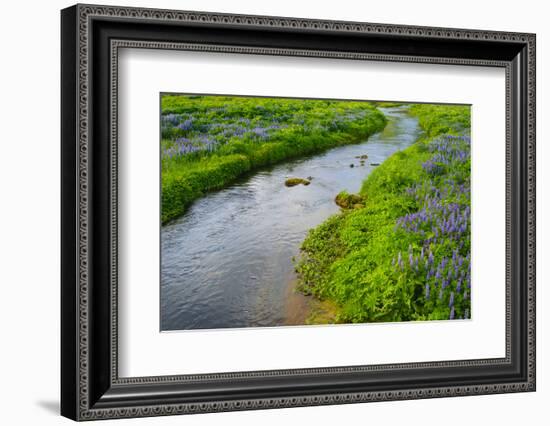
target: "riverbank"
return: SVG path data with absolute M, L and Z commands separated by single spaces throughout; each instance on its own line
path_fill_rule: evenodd
M 359 194 L 364 201 L 364 208 L 343 210 L 309 232 L 301 247 L 301 258 L 296 266 L 300 279 L 297 289 L 304 293 L 337 306 L 332 323 L 382 322 L 470 318 L 470 202 L 469 107 L 415 104 L 410 107 L 410 113 L 416 115 L 425 134 L 414 145 L 391 156 L 372 172 L 364 182 Z M 308 319 L 309 323 L 316 323 L 314 311 Z
M 162 114 L 161 121 L 162 143 L 162 192 L 161 219 L 163 224 L 183 214 L 193 201 L 210 191 L 223 188 L 249 172 L 290 159 L 324 151 L 333 147 L 361 142 L 373 134 L 382 130 L 387 122 L 385 116 L 370 103 L 316 100 L 204 96 L 164 95 L 161 100 Z

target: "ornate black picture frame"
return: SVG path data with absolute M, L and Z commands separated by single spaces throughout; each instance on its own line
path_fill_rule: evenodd
M 535 35 L 517 33 L 222 14 L 86 5 L 76 5 L 61 12 L 62 90 L 62 177 L 62 267 L 61 300 L 62 339 L 61 414 L 75 420 L 84 420 L 254 409 L 528 391 L 535 391 Z M 402 364 L 395 364 L 194 375 L 123 378 L 118 376 L 117 277 L 117 52 L 120 47 L 170 49 L 369 60 L 502 67 L 506 72 L 506 203 L 506 354 L 505 358 Z

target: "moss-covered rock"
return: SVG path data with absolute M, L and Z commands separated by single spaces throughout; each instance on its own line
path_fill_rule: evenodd
M 357 194 L 350 194 L 345 191 L 341 191 L 335 198 L 335 203 L 340 207 L 344 209 L 360 208 L 364 207 L 363 200 L 361 196 Z M 360 207 L 355 207 L 357 205 Z
M 306 179 L 293 177 L 294 178 L 290 178 L 286 179 L 285 184 L 285 186 L 290 187 L 296 186 L 297 185 L 302 184 L 306 186 L 310 184 L 310 181 Z

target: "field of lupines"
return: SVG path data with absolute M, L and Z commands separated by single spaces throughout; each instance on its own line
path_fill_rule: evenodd
M 300 276 L 299 290 L 337 306 L 335 317 L 330 320 L 343 323 L 356 322 L 463 319 L 471 317 L 470 268 L 470 111 L 467 106 L 417 105 L 410 106 L 410 113 L 417 115 L 425 136 L 412 146 L 390 157 L 366 179 L 360 193 L 364 206 L 358 209 L 344 210 L 311 231 L 302 245 L 302 256 L 296 266 Z M 320 322 L 313 314 L 309 320 L 312 324 Z
M 367 102 L 211 96 L 162 95 L 161 102 L 162 198 L 161 217 L 163 224 L 182 214 L 193 201 L 209 191 L 222 188 L 250 171 L 291 158 L 314 153 L 336 146 L 363 141 L 371 135 L 383 129 L 387 122 L 385 117 L 374 105 Z

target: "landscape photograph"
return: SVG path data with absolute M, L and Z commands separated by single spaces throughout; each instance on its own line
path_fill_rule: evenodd
M 416 103 L 409 102 L 161 93 L 159 118 L 161 179 L 160 256 L 160 331 L 380 323 L 387 322 L 471 320 L 470 233 L 471 105 Z

